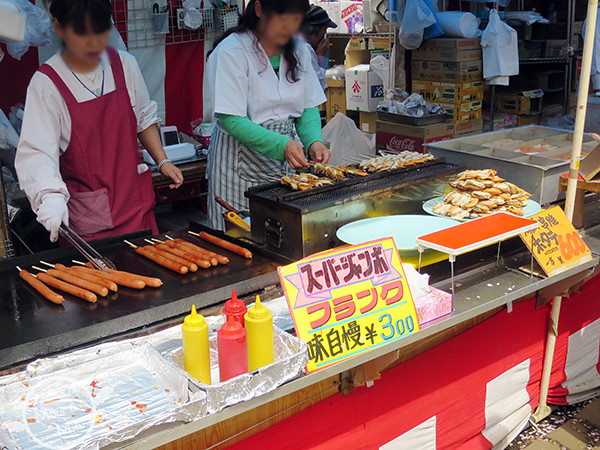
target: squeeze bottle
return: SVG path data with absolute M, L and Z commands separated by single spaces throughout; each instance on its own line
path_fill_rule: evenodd
M 210 359 L 208 331 L 208 326 L 203 316 L 197 313 L 194 305 L 192 305 L 191 314 L 185 317 L 182 327 L 182 336 L 184 359 L 184 367 L 187 372 L 199 381 L 205 384 L 211 384 Z
M 252 371 L 266 365 L 274 362 L 273 315 L 265 306 L 261 304 L 260 297 L 257 295 L 255 305 L 251 306 L 245 316 L 245 325 L 247 333 L 248 351 L 248 371 Z
M 247 312 L 247 308 L 244 302 L 237 297 L 235 289 L 233 290 L 231 299 L 225 302 L 225 305 L 223 309 L 223 313 L 226 318 L 226 322 L 229 318 L 229 316 L 234 316 L 232 317 L 244 327 L 244 316 Z
M 239 375 L 247 372 L 248 368 L 247 348 L 246 337 L 246 331 L 239 322 L 235 321 L 233 316 L 229 316 L 226 321 L 218 332 L 218 354 L 220 377 L 220 382 L 222 382 Z

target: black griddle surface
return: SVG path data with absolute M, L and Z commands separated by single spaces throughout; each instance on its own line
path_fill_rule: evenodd
M 230 259 L 229 264 L 183 275 L 176 274 L 134 253 L 120 238 L 94 245 L 102 254 L 112 260 L 120 270 L 161 278 L 164 284 L 160 289 L 148 288 L 139 291 L 122 287 L 115 293 L 92 304 L 66 294 L 62 305 L 55 305 L 44 299 L 18 276 L 16 265 L 33 273 L 32 264 L 39 265 L 40 259 L 53 263 L 59 262 L 70 266 L 72 259 L 83 259 L 73 248 L 65 248 L 0 262 L 0 370 L 36 358 L 80 346 L 179 316 L 188 312 L 193 304 L 200 308 L 227 300 L 235 288 L 240 296 L 277 282 L 276 268 L 279 264 L 273 260 L 255 252 L 252 261 L 211 245 L 185 233 L 172 233 L 172 237 L 180 237 L 224 255 Z M 145 245 L 139 233 L 128 239 L 139 245 Z

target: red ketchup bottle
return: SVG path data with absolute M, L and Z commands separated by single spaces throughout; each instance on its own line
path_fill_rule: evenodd
M 225 305 L 223 309 L 223 313 L 228 321 L 231 315 L 235 321 L 239 322 L 244 327 L 244 316 L 247 312 L 247 308 L 244 302 L 238 298 L 235 290 L 233 290 L 231 299 L 225 302 Z
M 218 353 L 220 377 L 220 383 L 248 371 L 248 365 L 246 331 L 239 322 L 235 321 L 233 316 L 229 316 L 226 321 L 218 332 Z

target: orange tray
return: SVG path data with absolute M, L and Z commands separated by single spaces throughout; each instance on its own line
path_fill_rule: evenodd
M 485 247 L 519 235 L 537 228 L 539 224 L 536 220 L 528 219 L 502 212 L 498 212 L 490 215 L 459 224 L 443 230 L 418 237 L 416 241 L 420 248 L 428 248 L 440 251 L 453 256 L 459 255 Z

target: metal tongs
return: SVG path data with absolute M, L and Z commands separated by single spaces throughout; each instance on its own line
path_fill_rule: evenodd
M 104 257 L 86 242 L 76 233 L 65 224 L 61 224 L 59 230 L 60 234 L 70 242 L 96 269 L 106 272 L 110 270 L 116 270 L 116 266 L 108 258 Z

